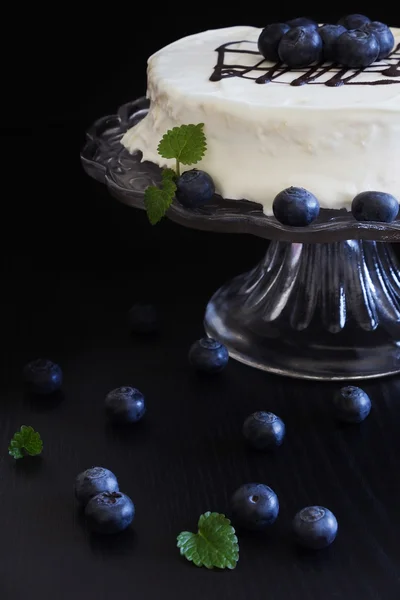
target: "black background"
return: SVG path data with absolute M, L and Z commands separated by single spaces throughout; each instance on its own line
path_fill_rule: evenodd
M 0 510 L 1 534 L 0 587 L 3 598 L 19 600 L 27 596 L 44 599 L 133 597 L 142 600 L 165 598 L 305 600 L 342 599 L 395 600 L 400 592 L 399 378 L 364 384 L 373 401 L 373 411 L 362 427 L 340 428 L 332 421 L 328 408 L 333 385 L 292 381 L 258 372 L 232 361 L 221 377 L 199 380 L 187 365 L 187 347 L 202 334 L 202 317 L 207 300 L 216 288 L 234 275 L 253 266 L 265 253 L 265 241 L 245 236 L 210 234 L 187 230 L 166 220 L 152 228 L 143 213 L 119 204 L 83 172 L 78 158 L 86 128 L 97 118 L 114 111 L 121 104 L 146 92 L 146 57 L 175 38 L 205 29 L 236 24 L 262 24 L 304 14 L 327 22 L 350 12 L 366 12 L 358 3 L 335 3 L 335 11 L 315 11 L 311 3 L 279 12 L 265 5 L 220 8 L 215 3 L 177 4 L 155 9 L 152 5 L 54 6 L 49 10 L 35 8 L 31 16 L 22 7 L 3 15 L 3 38 L 8 50 L 3 56 L 2 132 L 3 172 L 1 335 L 3 346 L 0 405 Z M 255 480 L 270 484 L 280 496 L 281 510 L 277 525 L 266 535 L 240 537 L 241 558 L 234 572 L 211 572 L 196 568 L 180 558 L 174 542 L 180 530 L 195 528 L 199 514 L 209 509 L 229 513 L 229 495 L 242 483 Z M 137 506 L 133 528 L 114 539 L 91 537 L 74 505 L 72 490 L 75 474 L 95 463 L 112 469 Z M 296 510 L 312 502 L 327 505 L 339 520 L 339 535 L 332 547 L 318 554 L 299 551 L 290 539 L 290 522 Z M 249 412 L 258 409 L 273 410 L 285 420 L 288 434 L 282 449 L 272 456 L 251 453 L 242 445 L 241 424 Z M 102 402 L 108 390 L 121 385 L 135 385 L 146 395 L 149 410 L 143 424 L 127 430 L 115 430 L 106 423 Z M 20 379 L 24 363 L 42 355 L 61 363 L 65 378 L 62 396 L 50 402 L 37 403 L 24 396 Z M 126 329 L 126 310 L 138 298 L 155 301 L 163 317 L 162 331 L 155 339 L 133 340 Z M 41 432 L 44 442 L 43 457 L 15 463 L 7 454 L 8 441 L 20 424 L 30 424 Z M 400 26 L 397 7 L 383 1 L 369 16 Z

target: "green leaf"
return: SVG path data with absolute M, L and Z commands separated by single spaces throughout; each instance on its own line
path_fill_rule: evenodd
M 206 140 L 203 130 L 204 126 L 203 122 L 196 125 L 192 124 L 184 125 L 170 129 L 165 133 L 158 146 L 158 152 L 163 158 L 175 159 L 176 163 L 176 172 L 171 169 L 164 169 L 162 173 L 162 183 L 160 187 L 150 186 L 145 190 L 144 203 L 150 223 L 154 225 L 158 223 L 164 216 L 169 207 L 173 201 L 176 189 L 176 178 L 180 172 L 180 163 L 187 165 L 191 165 L 200 161 L 204 155 L 206 148 Z
M 166 192 L 161 189 L 154 186 L 150 186 L 145 190 L 144 203 L 150 223 L 154 225 L 160 221 L 165 214 L 171 202 L 171 198 Z
M 19 459 L 24 457 L 24 455 L 22 451 L 19 446 L 18 442 L 15 440 L 11 440 L 9 447 L 9 454 L 15 458 L 15 459 Z
M 184 556 L 198 567 L 204 566 L 209 569 L 216 567 L 222 569 L 227 568 L 234 569 L 239 559 L 239 550 L 238 541 L 230 521 L 222 514 L 214 512 L 207 512 L 200 516 L 198 524 L 198 533 L 184 532 L 180 533 L 177 538 L 177 545 L 180 550 L 180 554 Z
M 176 189 L 176 185 L 175 181 L 176 175 L 175 171 L 172 169 L 167 168 L 162 171 L 162 187 L 163 191 L 164 191 L 172 196 L 174 196 Z
M 40 454 L 43 448 L 43 443 L 39 433 L 35 431 L 32 427 L 23 425 L 14 435 L 10 443 L 8 450 L 10 455 L 17 459 L 23 458 L 26 454 L 33 456 Z
M 160 221 L 173 201 L 176 189 L 176 185 L 174 180 L 176 176 L 175 172 L 171 169 L 164 169 L 162 173 L 162 183 L 160 188 L 154 186 L 150 186 L 145 190 L 144 203 L 150 223 L 154 225 Z
M 165 133 L 158 146 L 158 152 L 163 158 L 170 159 L 176 159 L 177 162 L 187 165 L 195 164 L 201 160 L 205 153 L 207 145 L 205 135 L 203 129 L 205 123 L 200 123 L 196 125 L 194 124 L 181 125 L 180 127 L 175 127 Z

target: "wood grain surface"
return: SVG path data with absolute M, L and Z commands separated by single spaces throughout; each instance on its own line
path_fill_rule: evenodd
M 187 363 L 187 347 L 201 335 L 204 306 L 213 290 L 228 278 L 252 265 L 264 252 L 263 243 L 252 238 L 222 236 L 185 230 L 166 221 L 156 230 L 148 225 L 144 214 L 112 201 L 101 187 L 82 179 L 72 211 L 65 207 L 61 218 L 66 229 L 48 228 L 49 204 L 22 233 L 29 242 L 8 255 L 4 268 L 1 320 L 3 351 L 0 407 L 2 554 L 0 577 L 4 598 L 19 600 L 30 590 L 36 598 L 109 598 L 128 594 L 141 600 L 161 598 L 292 599 L 369 599 L 395 600 L 400 592 L 399 378 L 366 383 L 373 403 L 371 414 L 361 426 L 340 427 L 330 413 L 333 385 L 288 380 L 261 373 L 232 361 L 219 377 L 198 378 Z M 229 513 L 229 497 L 240 484 L 252 481 L 267 483 L 278 493 L 281 507 L 278 523 L 266 534 L 240 536 L 240 560 L 234 572 L 212 572 L 196 568 L 179 556 L 175 536 L 184 529 L 194 530 L 199 515 L 207 509 Z M 131 496 L 138 510 L 132 527 L 122 535 L 106 539 L 90 535 L 73 499 L 73 480 L 80 471 L 92 465 L 103 465 L 117 473 L 122 491 Z M 314 502 L 329 507 L 337 517 L 340 529 L 334 545 L 316 554 L 298 550 L 290 537 L 290 523 L 297 509 Z M 287 437 L 281 449 L 272 455 L 249 451 L 243 443 L 241 428 L 244 418 L 256 408 L 276 412 L 287 424 Z M 62 365 L 65 380 L 62 393 L 57 399 L 34 402 L 24 395 L 20 373 L 25 362 L 39 356 L 46 356 Z M 145 394 L 149 411 L 141 424 L 118 429 L 107 424 L 103 404 L 107 391 L 121 385 L 135 385 Z M 154 299 L 164 319 L 159 336 L 143 339 L 131 338 L 126 327 L 126 311 L 136 299 Z M 45 449 L 41 458 L 25 459 L 17 463 L 7 455 L 7 443 L 20 424 L 31 425 L 42 434 Z M 78 211 L 78 201 L 87 203 L 90 210 Z
M 3 600 L 115 600 L 119 597 L 146 600 L 399 600 L 400 590 L 400 377 L 364 384 L 373 402 L 371 413 L 362 426 L 340 427 L 330 414 L 333 385 L 302 382 L 267 375 L 231 361 L 224 373 L 212 378 L 197 377 L 187 363 L 188 346 L 203 333 L 202 322 L 205 306 L 212 293 L 229 278 L 251 267 L 265 254 L 266 241 L 252 237 L 188 230 L 166 220 L 151 228 L 144 213 L 117 202 L 83 172 L 78 158 L 86 127 L 99 117 L 145 92 L 146 57 L 162 44 L 194 30 L 239 23 L 237 11 L 227 18 L 212 19 L 208 11 L 186 27 L 156 21 L 150 37 L 141 42 L 133 11 L 108 21 L 99 13 L 97 26 L 71 12 L 69 34 L 47 41 L 47 54 L 55 57 L 57 68 L 44 65 L 47 86 L 40 101 L 47 121 L 25 109 L 19 121 L 4 117 L 3 144 L 9 160 L 2 167 L 2 203 L 0 325 L 2 356 L 0 363 L 0 593 Z M 199 515 L 207 509 L 229 513 L 229 497 L 240 484 L 253 481 L 268 483 L 278 494 L 281 508 L 278 522 L 265 535 L 240 535 L 240 559 L 235 571 L 213 572 L 197 568 L 180 557 L 175 538 L 181 530 L 195 530 Z M 107 467 L 117 474 L 121 488 L 136 504 L 136 516 L 131 528 L 117 537 L 91 536 L 74 501 L 73 486 L 76 474 L 93 464 Z M 293 543 L 290 528 L 295 511 L 311 503 L 323 504 L 334 512 L 339 522 L 339 534 L 332 547 L 317 553 L 301 551 Z M 252 452 L 244 446 L 241 429 L 244 418 L 257 408 L 275 412 L 286 422 L 287 434 L 283 446 L 273 455 Z M 23 391 L 21 374 L 24 363 L 41 355 L 60 363 L 64 373 L 63 393 L 52 399 L 34 403 Z M 148 411 L 144 421 L 134 427 L 116 428 L 108 424 L 103 405 L 106 392 L 120 385 L 136 385 L 146 396 Z M 129 336 L 126 320 L 127 309 L 138 299 L 148 299 L 157 304 L 164 321 L 159 335 L 142 340 Z M 31 425 L 41 433 L 44 445 L 43 456 L 16 462 L 6 453 L 10 438 L 22 424 Z M 112 28 L 131 22 L 135 32 L 131 46 L 111 45 Z M 255 23 L 277 18 L 277 14 L 257 17 L 251 9 L 243 21 Z M 347 3 L 340 13 L 361 9 Z M 71 25 L 80 22 L 79 34 Z M 125 58 L 119 62 L 115 48 Z M 299 13 L 313 13 L 304 6 Z

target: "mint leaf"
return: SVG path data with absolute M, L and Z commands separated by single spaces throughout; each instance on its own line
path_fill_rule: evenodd
M 206 150 L 206 139 L 203 131 L 204 123 L 200 123 L 196 125 L 192 124 L 182 125 L 179 127 L 175 127 L 165 133 L 158 146 L 158 152 L 163 158 L 170 159 L 176 159 L 177 163 L 188 165 L 194 164 L 200 161 L 204 155 Z
M 204 124 L 200 123 L 196 125 L 192 124 L 184 125 L 170 129 L 165 133 L 158 146 L 158 151 L 161 156 L 165 158 L 175 159 L 176 163 L 176 172 L 172 169 L 164 169 L 162 173 L 162 183 L 160 187 L 150 186 L 145 190 L 144 203 L 150 223 L 154 225 L 162 219 L 169 207 L 173 201 L 176 189 L 176 179 L 180 174 L 180 163 L 188 165 L 193 164 L 201 160 L 206 150 L 206 140 L 203 130 Z
M 26 454 L 33 456 L 40 454 L 43 448 L 43 443 L 39 433 L 35 431 L 32 427 L 23 425 L 14 435 L 10 443 L 8 450 L 10 455 L 17 459 L 23 458 Z
M 146 187 L 144 198 L 144 203 L 150 223 L 153 225 L 160 221 L 173 201 L 176 189 L 176 185 L 174 179 L 176 176 L 175 172 L 171 169 L 164 169 L 162 173 L 162 183 L 160 188 L 153 186 Z
M 164 191 L 172 196 L 174 196 L 176 189 L 176 185 L 175 181 L 176 175 L 175 171 L 172 169 L 167 168 L 163 170 L 162 175 L 162 187 L 163 191 Z
M 150 223 L 154 225 L 160 221 L 165 214 L 173 199 L 170 195 L 161 189 L 154 186 L 150 186 L 145 190 L 144 203 Z
M 198 567 L 204 566 L 209 569 L 216 567 L 222 569 L 227 568 L 234 569 L 239 559 L 239 550 L 238 541 L 230 521 L 225 515 L 214 512 L 207 512 L 200 516 L 198 524 L 198 533 L 184 532 L 180 533 L 177 538 L 177 545 L 180 550 L 180 554 L 184 556 Z

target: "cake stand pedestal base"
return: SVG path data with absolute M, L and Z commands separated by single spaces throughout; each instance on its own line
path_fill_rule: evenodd
M 382 242 L 350 240 L 329 244 L 305 244 L 277 241 L 271 242 L 265 257 L 254 269 L 235 278 L 217 291 L 208 304 L 205 316 L 206 333 L 226 344 L 232 357 L 251 366 L 271 372 L 298 378 L 321 380 L 352 380 L 380 377 L 400 372 L 400 275 L 397 260 L 390 245 Z
M 262 206 L 245 200 L 230 200 L 216 195 L 210 203 L 201 208 L 189 209 L 174 200 L 167 213 L 169 218 L 185 226 L 208 231 L 252 234 L 272 241 L 264 260 L 252 271 L 238 277 L 220 289 L 209 302 L 205 317 L 205 326 L 208 334 L 221 340 L 228 346 L 232 357 L 261 369 L 293 377 L 326 380 L 347 380 L 379 377 L 400 372 L 400 275 L 396 259 L 388 242 L 400 242 L 400 216 L 392 223 L 358 222 L 349 211 L 321 209 L 319 217 L 307 227 L 289 227 L 264 214 Z M 150 185 L 160 185 L 161 169 L 151 162 L 143 161 L 140 151 L 131 155 L 120 143 L 124 133 L 147 115 L 149 99 L 139 98 L 120 107 L 116 114 L 102 117 L 88 130 L 86 142 L 81 152 L 82 166 L 90 176 L 106 185 L 112 196 L 130 206 L 143 209 L 145 189 Z

